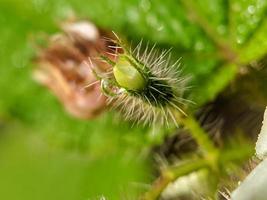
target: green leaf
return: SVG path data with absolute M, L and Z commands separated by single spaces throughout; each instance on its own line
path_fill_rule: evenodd
M 261 59 L 265 54 L 266 56 L 267 48 L 267 20 L 264 20 L 261 25 L 256 32 L 252 38 L 241 48 L 239 53 L 240 55 L 240 61 L 243 63 L 249 63 L 253 61 Z
M 260 26 L 266 16 L 267 6 L 267 2 L 264 0 L 252 0 L 246 1 L 236 0 L 232 0 L 234 1 L 229 1 L 230 3 L 230 9 L 229 16 L 230 22 L 229 26 L 230 30 L 230 34 L 232 45 L 237 46 L 238 49 L 241 46 L 246 45 L 246 43 L 250 38 L 254 36 L 254 34 Z

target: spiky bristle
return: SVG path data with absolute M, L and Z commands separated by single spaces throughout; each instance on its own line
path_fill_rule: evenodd
M 156 124 L 169 125 L 170 121 L 177 125 L 177 113 L 185 115 L 183 109 L 188 102 L 183 96 L 188 78 L 181 75 L 180 64 L 180 59 L 173 63 L 171 63 L 171 49 L 160 52 L 154 49 L 156 48 L 155 44 L 150 50 L 148 43 L 142 52 L 142 41 L 138 44 L 134 50 L 129 49 L 119 41 L 117 43 L 119 47 L 123 49 L 123 52 L 116 55 L 117 63 L 111 64 L 114 67 L 122 62 L 118 61 L 122 57 L 127 60 L 127 67 L 133 67 L 140 73 L 136 77 L 128 77 L 128 79 L 119 82 L 115 81 L 117 77 L 113 74 L 109 78 L 115 80 L 114 85 L 119 92 L 115 95 L 109 96 L 109 101 L 115 109 L 119 109 L 126 119 L 130 119 L 137 123 L 142 123 L 147 125 Z M 137 85 L 140 87 L 131 87 L 131 81 L 136 81 L 140 80 L 140 76 L 144 77 L 145 81 L 144 83 Z M 124 83 L 128 87 L 118 84 L 120 83 Z M 120 71 L 119 76 L 124 73 Z M 132 82 L 134 86 L 137 83 Z M 129 75 L 128 72 L 125 76 Z

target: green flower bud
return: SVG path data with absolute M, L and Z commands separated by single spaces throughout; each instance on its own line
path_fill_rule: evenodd
M 140 72 L 123 56 L 121 56 L 117 62 L 113 69 L 113 73 L 116 80 L 119 85 L 124 88 L 129 90 L 136 91 L 142 90 L 146 85 L 146 82 L 144 78 Z
M 156 124 L 169 125 L 169 121 L 173 121 L 177 127 L 177 121 L 173 111 L 177 110 L 182 114 L 186 115 L 183 109 L 190 100 L 184 99 L 183 94 L 186 87 L 187 78 L 182 76 L 179 67 L 179 60 L 173 63 L 171 62 L 171 58 L 169 55 L 170 50 L 163 51 L 162 53 L 153 50 L 153 48 L 149 50 L 147 45 L 143 53 L 142 42 L 133 50 L 127 48 L 117 36 L 118 41 L 113 40 L 110 41 L 116 45 L 110 47 L 116 49 L 115 54 L 111 54 L 117 59 L 112 60 L 103 55 L 100 56 L 102 60 L 110 65 L 114 69 L 103 74 L 103 77 L 99 76 L 101 81 L 102 90 L 106 96 L 108 96 L 108 102 L 112 104 L 113 107 L 120 110 L 124 115 L 126 119 L 130 119 L 137 123 L 142 122 L 144 124 Z

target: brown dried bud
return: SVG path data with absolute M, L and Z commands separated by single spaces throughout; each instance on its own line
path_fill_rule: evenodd
M 110 37 L 110 34 L 103 32 L 96 28 L 96 26 L 87 21 L 81 21 L 79 22 L 70 22 L 63 24 L 62 28 L 64 32 L 51 37 L 47 48 L 40 51 L 37 60 L 37 67 L 34 71 L 34 76 L 37 81 L 46 86 L 55 94 L 64 105 L 67 111 L 74 116 L 79 118 L 86 119 L 94 118 L 106 108 L 106 97 L 102 95 L 99 83 L 94 83 L 97 81 L 91 70 L 86 63 L 89 57 L 92 58 L 98 57 L 99 54 L 105 54 L 109 52 L 109 47 L 110 43 L 103 38 Z M 92 59 L 95 66 L 104 72 L 108 71 L 109 65 L 96 59 Z M 86 87 L 86 85 L 91 85 L 90 87 Z

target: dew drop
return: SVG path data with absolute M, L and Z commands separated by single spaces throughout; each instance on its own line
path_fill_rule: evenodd
M 256 9 L 255 10 L 255 6 L 251 5 L 247 7 L 249 8 L 247 10 L 249 14 L 254 14 Z
M 181 33 L 182 31 L 182 25 L 178 22 L 180 21 L 175 20 L 171 20 L 170 23 L 170 24 L 173 29 L 174 30 L 176 31 L 174 32 Z
M 147 23 L 156 30 L 160 30 L 158 31 L 162 30 L 163 26 L 158 20 L 156 16 L 151 14 L 148 14 L 146 19 Z
M 243 38 L 239 37 L 237 37 L 236 41 L 238 44 L 242 44 L 243 42 Z
M 157 31 L 159 31 L 159 32 L 163 30 L 165 28 L 163 27 L 165 26 L 161 25 L 157 27 Z
M 236 12 L 237 12 L 241 11 L 241 7 L 240 4 L 236 3 L 234 3 L 232 7 L 232 9 Z
M 251 21 L 252 24 L 256 24 L 260 21 L 259 17 L 254 15 L 255 16 L 252 16 L 250 21 Z
M 237 29 L 239 33 L 243 33 L 247 30 L 246 29 L 244 25 L 239 25 L 237 28 Z
M 217 28 L 218 33 L 222 35 L 226 33 L 226 27 L 223 25 L 219 25 Z
M 200 51 L 204 49 L 204 45 L 202 41 L 197 41 L 194 46 L 195 50 Z
M 139 22 L 138 21 L 140 17 L 137 9 L 135 8 L 129 8 L 127 14 L 128 20 L 133 23 Z
M 47 10 L 47 6 L 44 4 L 46 3 L 45 0 L 34 0 L 32 1 L 34 8 L 35 8 L 37 12 L 42 13 L 43 13 Z
M 145 12 L 149 11 L 149 10 L 151 6 L 150 0 L 141 0 L 140 5 L 140 6 Z

